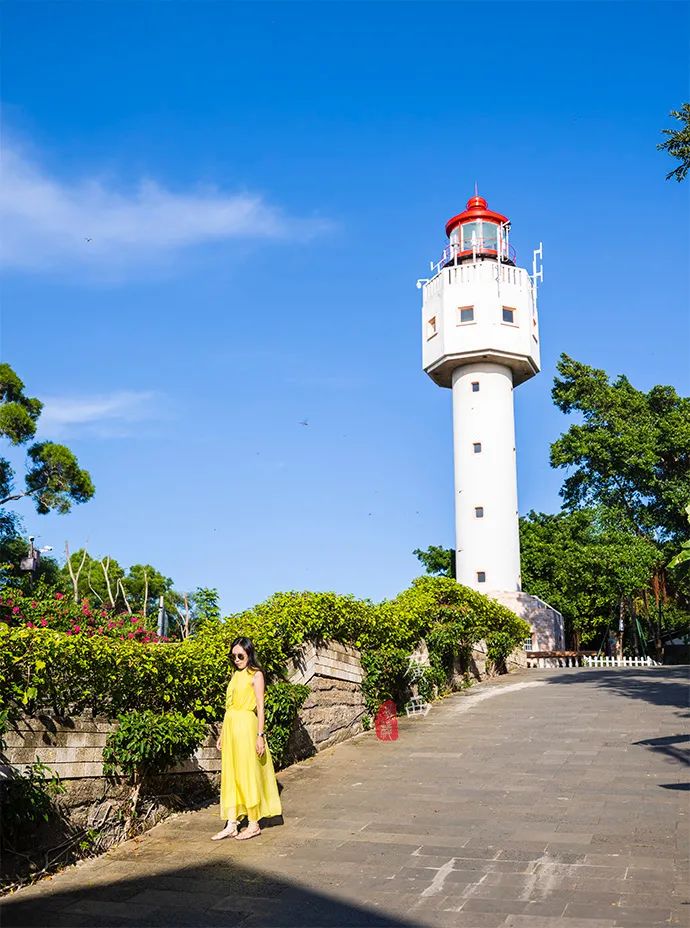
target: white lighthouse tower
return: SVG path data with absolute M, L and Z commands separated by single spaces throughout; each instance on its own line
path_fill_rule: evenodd
M 541 247 L 535 254 L 532 275 L 516 264 L 514 251 L 509 243 L 510 220 L 505 216 L 488 208 L 487 200 L 477 194 L 468 201 L 466 210 L 445 223 L 449 242 L 439 262 L 431 265 L 432 277 L 418 282 L 423 291 L 422 325 L 424 370 L 438 385 L 452 389 L 455 488 L 456 580 L 498 600 L 533 622 L 534 647 L 544 650 L 562 646 L 562 617 L 540 600 L 521 592 L 513 389 L 540 371 L 540 339 L 536 300 L 537 279 L 543 276 L 536 266 Z

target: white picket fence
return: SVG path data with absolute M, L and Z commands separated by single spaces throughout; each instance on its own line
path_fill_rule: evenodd
M 660 666 L 659 662 L 655 661 L 649 657 L 644 658 L 640 657 L 613 658 L 611 657 L 597 657 L 583 656 L 583 666 L 588 667 L 602 668 L 625 667 L 641 667 Z

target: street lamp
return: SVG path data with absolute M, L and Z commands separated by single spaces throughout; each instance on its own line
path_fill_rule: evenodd
M 47 545 L 37 550 L 34 544 L 35 536 L 30 536 L 27 556 L 21 559 L 20 564 L 20 570 L 31 572 L 34 578 L 39 568 L 42 553 L 46 553 L 53 550 L 52 546 Z

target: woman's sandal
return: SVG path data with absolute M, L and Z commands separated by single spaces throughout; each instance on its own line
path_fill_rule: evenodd
M 230 837 L 236 837 L 238 833 L 237 827 L 238 826 L 234 825 L 230 828 L 227 827 L 211 837 L 211 840 L 218 841 Z
M 235 839 L 240 841 L 243 840 L 247 840 L 260 835 L 261 833 L 261 828 L 252 829 L 252 831 L 248 828 L 235 835 Z

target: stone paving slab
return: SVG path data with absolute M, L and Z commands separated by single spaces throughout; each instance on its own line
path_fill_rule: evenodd
M 406 928 L 649 928 L 690 925 L 689 815 L 690 745 L 687 668 L 540 671 L 490 682 L 436 704 L 425 718 L 400 719 L 398 741 L 382 743 L 370 732 L 281 772 L 285 825 L 265 829 L 261 838 L 244 843 L 208 840 L 218 827 L 217 808 L 176 816 L 143 836 L 3 900 L 2 927 L 103 928 L 134 926 L 197 928 Z

